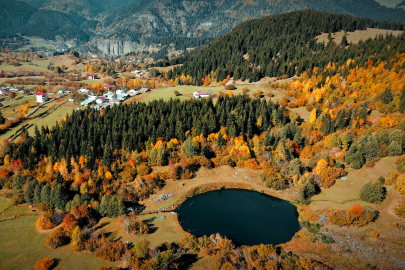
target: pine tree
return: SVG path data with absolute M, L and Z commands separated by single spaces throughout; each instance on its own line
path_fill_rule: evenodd
M 190 135 L 186 140 L 183 147 L 184 151 L 185 154 L 187 158 L 189 158 L 193 156 L 197 155 L 197 147 L 192 139 L 192 138 Z
M 399 111 L 400 113 L 404 113 L 405 111 L 405 85 L 401 91 L 400 99 L 399 104 Z
M 47 203 L 51 205 L 51 201 L 50 197 L 51 193 L 51 188 L 49 184 L 46 184 L 46 185 L 42 187 L 41 196 L 41 202 L 43 202 Z
M 386 88 L 384 92 L 383 92 L 381 96 L 381 100 L 382 100 L 384 104 L 388 104 L 392 102 L 393 98 L 393 96 L 391 90 L 388 88 Z

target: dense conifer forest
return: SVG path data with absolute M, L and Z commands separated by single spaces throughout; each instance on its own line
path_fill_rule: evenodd
M 314 66 L 323 67 L 330 62 L 341 64 L 351 58 L 363 64 L 369 59 L 385 61 L 391 58 L 397 52 L 405 52 L 403 37 L 380 37 L 374 40 L 368 39 L 356 45 L 340 46 L 333 42 L 324 43 L 317 43 L 315 37 L 321 33 L 333 33 L 341 30 L 348 31 L 363 30 L 368 27 L 387 29 L 403 30 L 405 26 L 401 23 L 376 22 L 370 19 L 358 18 L 347 15 L 341 15 L 305 10 L 261 18 L 243 23 L 224 36 L 219 38 L 204 48 L 193 54 L 187 59 L 181 67 L 177 67 L 168 73 L 168 78 L 176 78 L 183 74 L 190 75 L 195 78 L 194 82 L 198 85 L 202 84 L 202 79 L 214 71 L 217 81 L 222 81 L 229 75 L 236 80 L 240 79 L 245 80 L 256 81 L 265 76 L 276 77 L 284 75 L 288 76 L 299 75 L 304 71 L 311 71 Z M 389 50 L 389 47 L 397 48 L 397 51 Z

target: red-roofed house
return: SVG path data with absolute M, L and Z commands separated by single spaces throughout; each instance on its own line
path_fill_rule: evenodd
M 88 79 L 91 80 L 96 80 L 97 75 L 95 74 L 88 74 Z
M 101 97 L 97 99 L 96 102 L 98 104 L 102 104 L 107 102 L 108 101 L 106 97 Z
M 106 85 L 108 86 L 104 86 L 104 88 L 109 90 L 114 88 L 117 86 L 113 85 Z
M 37 94 L 36 92 L 36 101 L 40 103 L 47 101 L 48 99 L 47 93 L 38 92 Z
M 209 97 L 210 95 L 208 92 L 204 91 L 196 91 L 198 92 L 194 92 L 193 95 L 196 99 L 197 98 Z

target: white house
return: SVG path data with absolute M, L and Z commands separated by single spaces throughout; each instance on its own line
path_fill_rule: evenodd
M 208 92 L 204 91 L 199 91 L 198 89 L 198 91 L 193 93 L 193 96 L 196 98 L 201 98 L 208 97 L 210 96 Z
M 116 93 L 117 95 L 125 93 L 124 94 L 127 92 L 124 90 L 120 89 L 116 91 Z
M 96 80 L 97 75 L 95 74 L 88 74 L 88 79 L 91 80 Z
M 107 102 L 107 98 L 105 97 L 101 97 L 97 99 L 96 102 L 98 104 L 102 104 Z
M 94 102 L 94 100 L 86 99 L 82 101 L 81 104 L 83 106 L 87 106 L 93 102 Z
M 93 94 L 89 94 L 91 95 L 88 95 L 88 99 L 93 101 L 97 99 L 97 96 Z
M 42 103 L 48 100 L 48 96 L 47 93 L 38 92 L 37 94 L 36 92 L 36 101 L 40 103 Z
M 128 93 L 130 96 L 134 96 L 140 94 L 140 91 L 137 91 L 133 89 L 132 89 L 128 91 Z
M 89 90 L 87 89 L 79 89 L 78 92 L 82 94 L 88 94 L 89 92 Z
M 0 94 L 4 94 L 10 91 L 6 88 L 0 88 Z

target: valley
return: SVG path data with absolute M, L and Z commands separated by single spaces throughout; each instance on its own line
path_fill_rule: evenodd
M 359 1 L 355 3 L 346 1 L 177 1 L 76 1 L 30 0 L 7 2 L 3 3 L 0 37 L 0 240 L 0 269 L 89 269 L 106 270 L 189 269 L 193 270 L 270 269 L 403 269 L 405 265 L 405 30 L 399 1 Z M 363 10 L 354 9 L 366 3 Z

